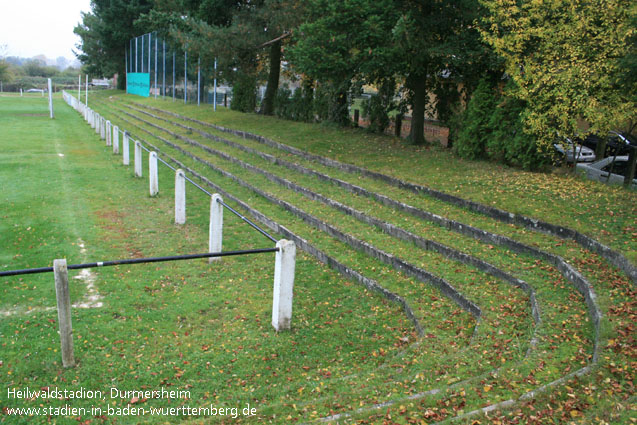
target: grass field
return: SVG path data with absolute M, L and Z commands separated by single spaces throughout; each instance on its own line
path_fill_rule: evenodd
M 4 423 L 174 423 L 177 419 L 166 414 L 125 415 L 112 409 L 197 407 L 238 408 L 237 415 L 181 415 L 178 420 L 193 423 L 288 423 L 292 422 L 425 423 L 458 421 L 462 423 L 634 423 L 635 291 L 625 274 L 572 241 L 535 232 L 359 175 L 344 172 L 148 108 L 152 106 L 227 127 L 253 132 L 299 148 L 514 212 L 576 229 L 610 246 L 635 262 L 637 241 L 634 192 L 587 182 L 570 175 L 526 173 L 484 162 L 466 162 L 437 147 L 417 148 L 390 137 L 219 110 L 107 92 L 92 97 L 92 108 L 138 139 L 161 149 L 160 157 L 180 161 L 343 264 L 404 298 L 425 331 L 419 336 L 399 305 L 343 277 L 304 252 L 298 251 L 292 331 L 276 333 L 270 324 L 274 254 L 228 258 L 211 266 L 204 260 L 92 269 L 91 274 L 71 272 L 73 321 L 77 368 L 65 370 L 61 366 L 52 274 L 0 278 L 0 373 L 9 389 L 84 389 L 104 392 L 104 397 L 60 400 L 16 398 L 0 387 Z M 147 167 L 141 180 L 134 175 L 71 107 L 56 99 L 56 120 L 49 120 L 45 99 L 0 97 L 0 181 L 3 207 L 0 211 L 0 270 L 46 266 L 59 257 L 71 263 L 204 252 L 207 248 L 209 198 L 188 186 L 188 223 L 182 227 L 173 224 L 173 172 L 160 164 L 160 195 L 148 196 Z M 535 257 L 472 238 L 313 177 L 264 159 L 267 154 L 430 212 L 501 235 L 564 258 L 591 283 L 603 316 L 597 335 L 584 298 L 554 266 Z M 436 252 L 417 247 L 326 203 L 327 198 L 362 214 L 489 263 L 534 288 L 533 297 L 501 278 Z M 479 320 L 428 282 L 396 269 L 379 257 L 351 248 L 354 239 L 449 282 L 482 311 Z M 224 218 L 224 250 L 270 247 L 272 243 L 228 212 Z M 147 399 L 128 395 L 111 397 L 110 389 L 188 391 L 187 399 Z M 80 413 L 34 417 L 9 415 L 7 409 L 64 407 L 86 408 Z M 582 376 L 551 384 L 586 365 L 593 366 Z M 323 197 L 309 198 L 291 187 L 306 188 Z M 472 411 L 494 405 L 487 418 Z M 302 212 L 332 228 L 318 228 Z M 255 409 L 255 416 L 241 415 L 248 404 Z M 599 341 L 599 361 L 593 362 L 595 341 Z M 532 314 L 534 299 L 539 307 L 539 322 Z M 523 396 L 548 384 L 552 385 L 531 397 Z

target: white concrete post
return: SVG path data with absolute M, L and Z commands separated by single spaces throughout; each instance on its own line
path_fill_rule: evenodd
M 97 113 L 95 113 L 95 128 L 96 134 L 100 135 L 99 134 L 100 132 L 101 116 Z
M 140 177 L 142 177 L 142 149 L 140 141 L 136 141 L 135 144 L 134 160 L 135 164 L 135 176 Z
M 106 120 L 105 130 L 106 136 L 106 146 L 111 146 L 112 142 L 112 126 L 110 120 Z
M 291 325 L 293 298 L 293 292 L 295 272 L 295 266 L 296 248 L 294 242 L 283 239 L 277 242 L 276 246 L 279 250 L 276 254 L 275 261 L 273 303 L 272 318 L 272 325 L 277 331 L 290 329 Z
M 186 182 L 184 170 L 178 169 L 175 175 L 175 224 L 186 224 Z
M 158 178 L 157 159 L 157 155 L 154 151 L 149 153 L 149 182 L 150 196 L 155 196 L 158 192 Z
M 117 126 L 113 126 L 111 136 L 113 148 L 113 154 L 119 154 L 119 127 Z
M 209 242 L 209 253 L 222 252 L 223 226 L 223 207 L 221 203 L 223 200 L 219 194 L 214 194 L 211 198 L 210 211 Z M 216 261 L 220 261 L 222 257 L 209 257 L 209 263 Z
M 107 139 L 106 138 L 106 120 L 102 117 L 100 117 L 100 138 L 103 140 Z
M 48 80 L 48 88 L 50 116 L 51 119 L 55 118 L 54 117 L 53 105 L 52 96 L 52 83 L 50 77 Z
M 127 166 L 128 166 L 130 162 L 129 153 L 129 137 L 127 131 L 124 131 L 123 136 L 123 145 L 122 149 L 123 155 L 123 164 Z
M 67 368 L 75 366 L 72 335 L 71 312 L 70 294 L 68 284 L 68 273 L 66 259 L 55 259 L 53 264 L 57 304 L 58 317 L 62 359 L 63 367 Z
M 93 128 L 94 130 L 95 126 L 95 119 L 94 112 L 93 110 L 89 110 L 89 123 L 92 129 Z

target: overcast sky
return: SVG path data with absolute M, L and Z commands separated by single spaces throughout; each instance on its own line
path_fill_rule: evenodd
M 2 0 L 0 8 L 0 48 L 6 44 L 6 50 L 0 49 L 0 53 L 9 56 L 31 57 L 42 54 L 52 59 L 62 56 L 72 60 L 76 59 L 73 50 L 77 50 L 75 46 L 80 40 L 73 32 L 74 27 L 81 21 L 81 12 L 90 12 L 90 0 Z

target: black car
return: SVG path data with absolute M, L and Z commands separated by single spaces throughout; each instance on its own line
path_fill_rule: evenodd
M 607 137 L 607 142 L 606 149 L 604 153 L 604 157 L 618 155 L 628 155 L 630 150 L 630 145 L 637 147 L 637 141 L 626 133 L 618 131 L 610 131 Z M 584 146 L 588 147 L 596 152 L 597 150 L 597 145 L 602 141 L 602 137 L 591 134 L 585 138 L 582 142 Z

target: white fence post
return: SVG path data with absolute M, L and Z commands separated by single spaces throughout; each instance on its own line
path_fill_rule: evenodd
M 223 226 L 223 207 L 221 203 L 223 200 L 221 196 L 215 193 L 211 198 L 210 209 L 209 243 L 209 253 L 222 252 Z M 209 257 L 209 263 L 216 261 L 220 261 L 222 257 Z
M 106 123 L 105 127 L 106 135 L 106 146 L 111 146 L 112 142 L 112 126 L 110 120 L 107 120 Z
M 105 118 L 101 117 L 100 122 L 100 138 L 103 140 L 107 139 L 106 138 L 106 122 Z
M 276 331 L 290 329 L 291 325 L 293 298 L 293 292 L 295 272 L 295 266 L 296 248 L 294 242 L 283 239 L 277 242 L 276 247 L 280 249 L 276 254 L 275 262 L 274 283 L 273 299 L 272 324 Z
M 150 195 L 151 197 L 157 195 L 158 191 L 158 178 L 157 155 L 154 151 L 149 153 L 149 183 Z
M 134 160 L 135 164 L 135 176 L 140 177 L 142 177 L 142 149 L 140 141 L 136 141 L 135 144 Z
M 50 118 L 53 119 L 54 117 L 53 103 L 52 96 L 52 83 L 50 78 L 48 78 L 48 88 L 49 100 Z
M 185 174 L 183 170 L 177 169 L 175 176 L 175 224 L 186 224 L 186 185 Z
M 58 317 L 61 345 L 62 363 L 65 368 L 75 366 L 72 335 L 71 312 L 70 294 L 68 284 L 68 273 L 66 259 L 55 259 L 53 264 L 57 304 Z
M 113 148 L 113 154 L 119 154 L 119 127 L 117 126 L 113 126 L 111 135 Z
M 123 144 L 122 148 L 123 158 L 123 164 L 127 166 L 128 166 L 130 162 L 129 153 L 129 137 L 127 131 L 124 131 L 123 136 Z

